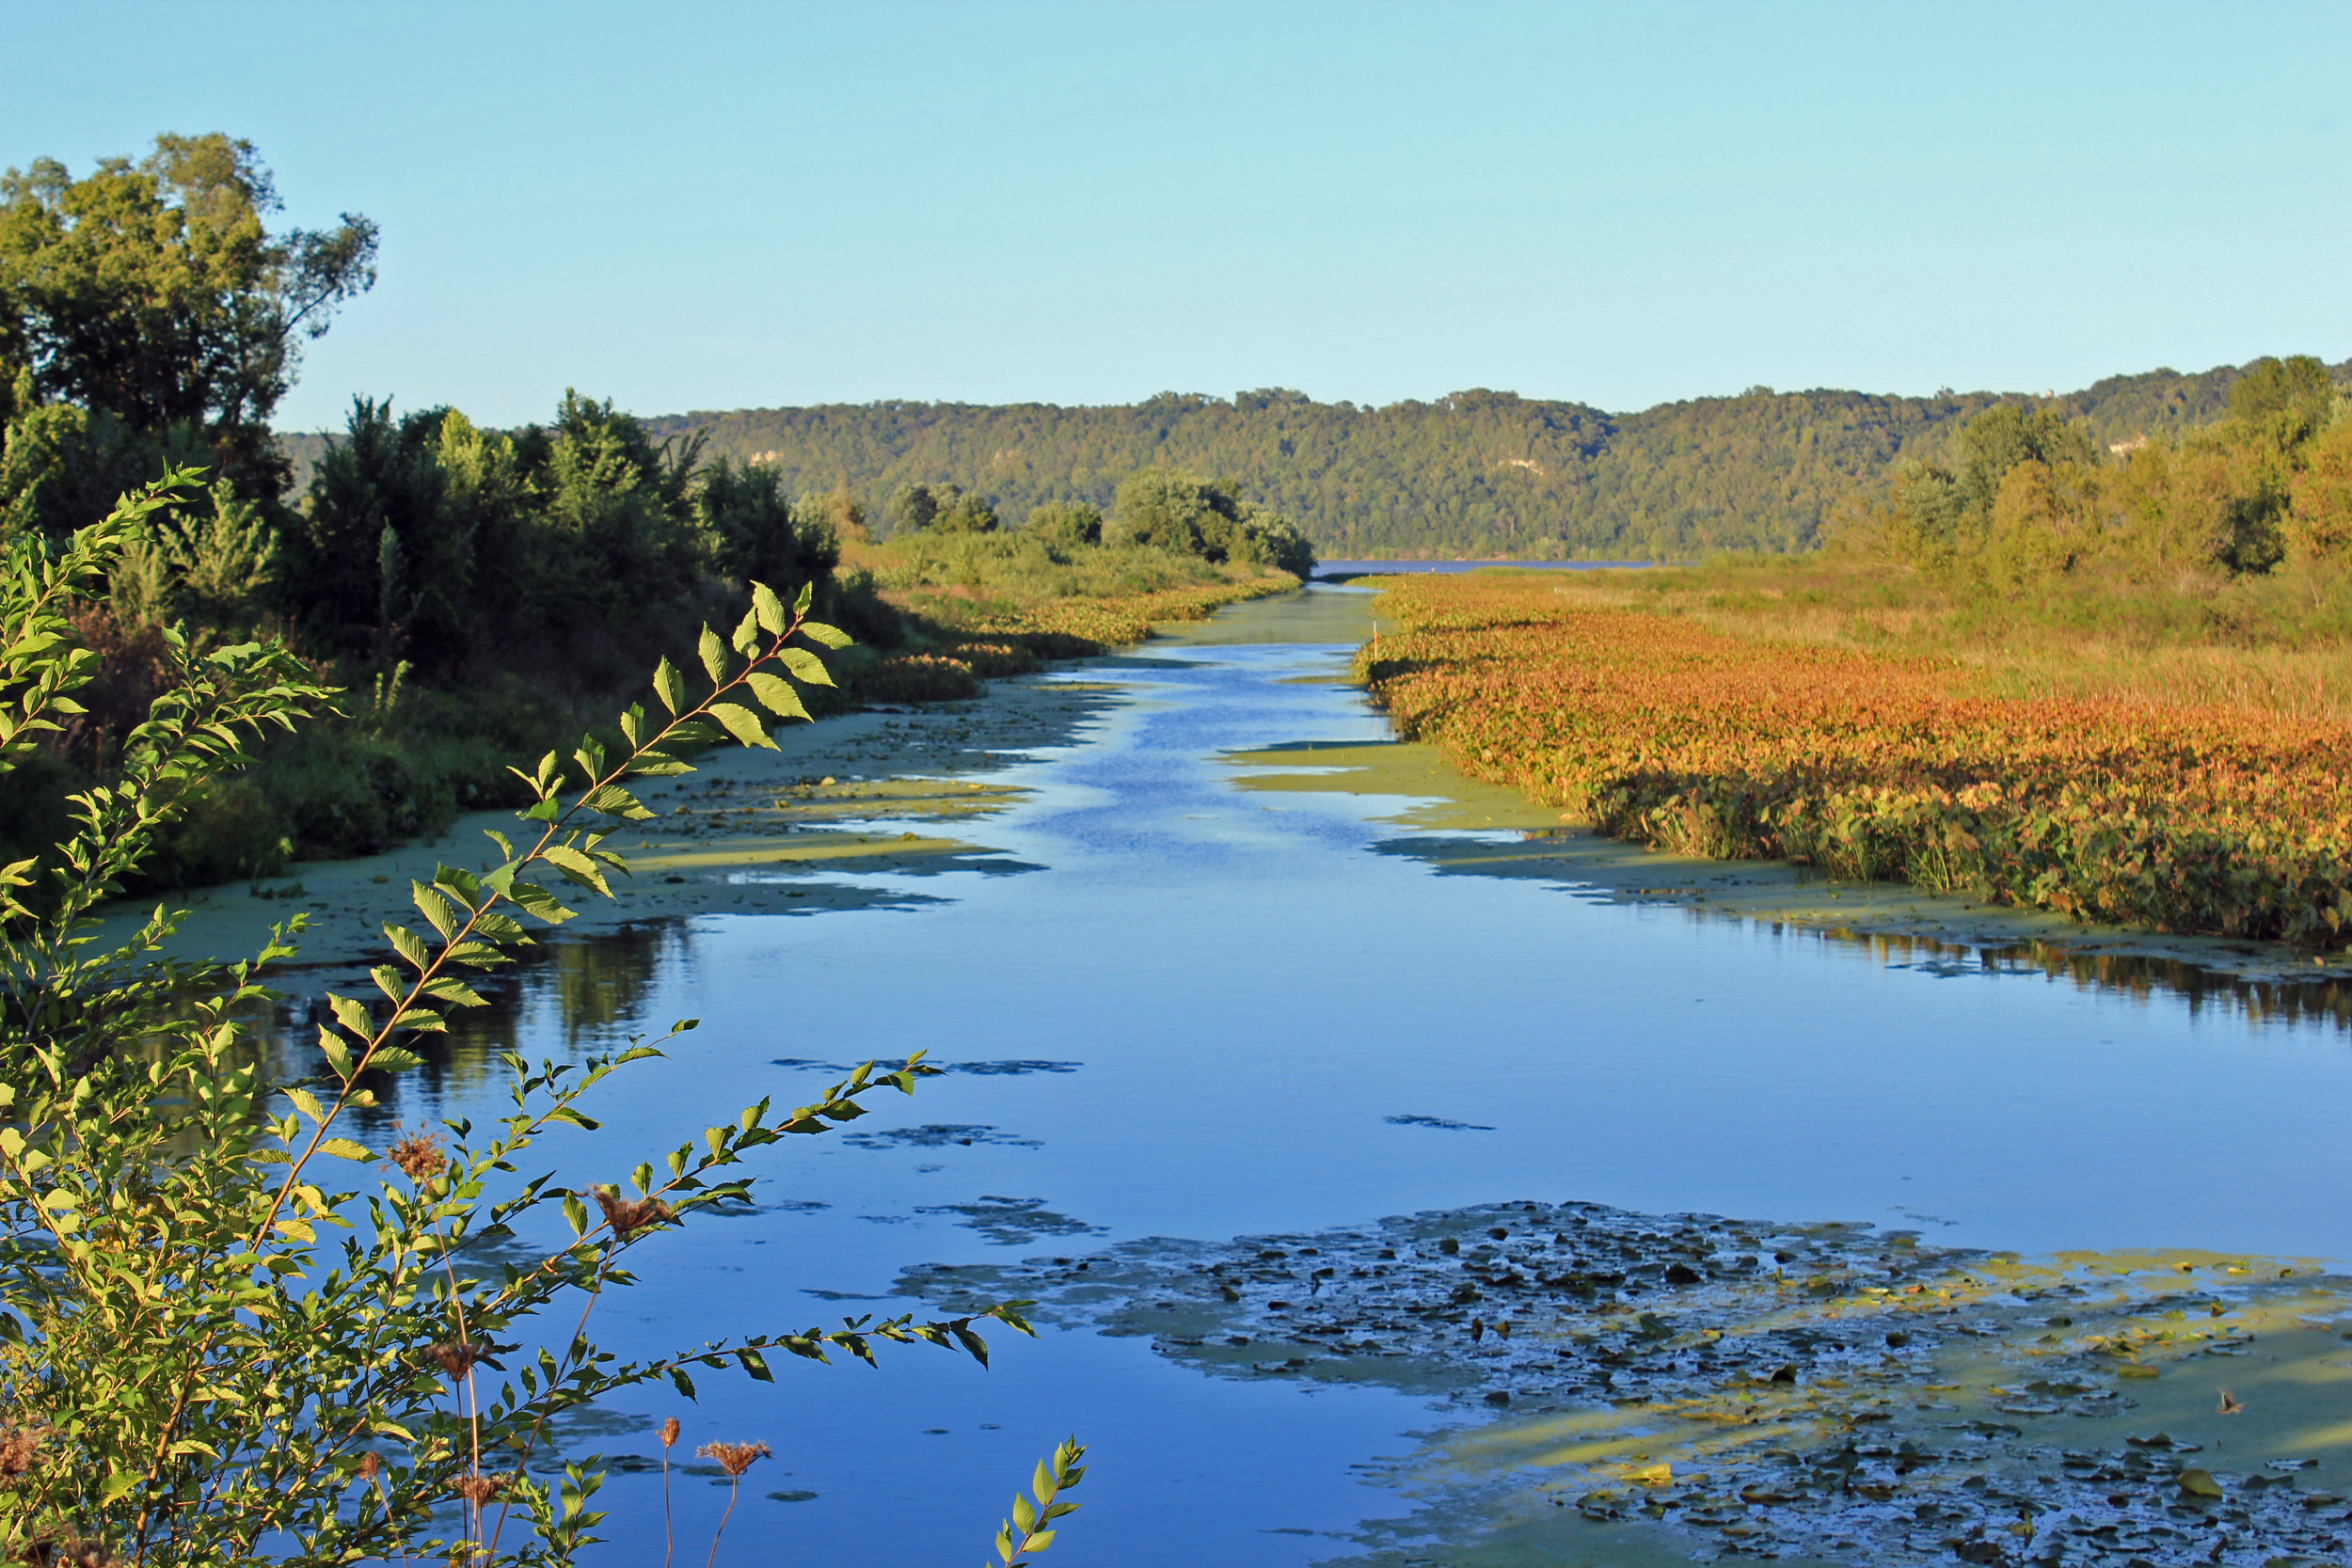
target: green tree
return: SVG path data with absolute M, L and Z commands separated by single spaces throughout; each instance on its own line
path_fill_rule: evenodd
M 268 432 L 268 420 L 292 380 L 302 341 L 325 332 L 337 307 L 373 285 L 377 230 L 367 218 L 347 214 L 334 230 L 269 231 L 265 219 L 281 207 L 269 173 L 251 143 L 213 135 L 159 136 L 146 159 L 108 158 L 78 181 L 59 161 L 43 158 L 0 176 L 0 357 L 31 372 L 40 399 L 111 415 L 137 433 L 190 432 L 211 448 L 226 476 L 249 497 L 275 498 L 286 474 Z
M 1152 467 L 1132 474 L 1119 485 L 1115 515 L 1120 537 L 1127 542 L 1201 557 L 1212 562 L 1275 566 L 1304 578 L 1313 571 L 1312 548 L 1287 520 L 1240 499 L 1232 481 L 1210 481 L 1176 470 Z
M 718 573 L 735 592 L 749 580 L 792 583 L 821 582 L 831 578 L 839 559 L 839 545 L 818 507 L 803 515 L 786 499 L 778 470 L 767 465 L 738 464 L 723 457 L 700 469 L 691 491 L 695 515 L 707 536 Z
M 1104 519 L 1100 510 L 1086 502 L 1045 502 L 1031 510 L 1024 525 L 1026 531 L 1050 543 L 1067 546 L 1101 544 Z
M 2067 462 L 2092 463 L 2099 456 L 2087 428 L 2054 409 L 2030 410 L 2005 404 L 1979 414 L 1964 426 L 1958 440 L 1957 499 L 1963 511 L 1979 519 L 1989 519 L 2005 479 L 2018 465 L 2032 461 L 2051 467 Z
M 2275 442 L 2282 449 L 2298 445 L 2328 423 L 2337 392 L 2327 365 L 2312 356 L 2295 356 L 2283 360 L 2268 356 L 2253 361 L 2229 392 L 2230 419 Z
M 923 483 L 904 486 L 892 496 L 889 511 L 896 532 L 977 533 L 993 531 L 999 525 L 993 504 L 985 497 L 968 492 L 958 484 Z

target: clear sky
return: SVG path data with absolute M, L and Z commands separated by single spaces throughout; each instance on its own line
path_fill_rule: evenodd
M 156 131 L 226 131 L 257 143 L 299 224 L 360 211 L 382 224 L 381 280 L 310 354 L 280 426 L 337 425 L 353 392 L 454 404 L 497 424 L 545 417 L 567 385 L 644 413 L 887 398 L 1093 403 L 1273 385 L 1375 404 L 1482 386 L 1626 408 L 1749 387 L 2069 388 L 2118 371 L 2234 363 L 2266 352 L 2352 356 L 2352 5 L 2142 4 L 596 4 L 0 1 L 9 63 L 0 99 L 0 164 L 141 151 Z

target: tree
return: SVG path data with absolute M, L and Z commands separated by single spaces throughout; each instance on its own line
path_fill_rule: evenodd
M 82 180 L 50 157 L 0 176 L 0 358 L 29 370 L 40 398 L 113 416 L 141 435 L 190 431 L 213 450 L 223 472 L 248 497 L 275 499 L 286 478 L 267 421 L 293 377 L 302 341 L 325 332 L 337 307 L 373 285 L 377 235 L 372 221 L 347 213 L 332 230 L 269 232 L 264 220 L 282 207 L 270 175 L 251 143 L 215 133 L 198 136 L 160 135 L 145 159 L 107 158 Z
M 990 499 L 952 483 L 916 483 L 903 487 L 892 497 L 890 512 L 898 532 L 976 533 L 993 531 L 998 527 L 998 517 Z
M 1979 414 L 1965 425 L 1959 439 L 1958 499 L 1964 511 L 1980 520 L 1989 518 L 2005 478 L 2020 464 L 2034 461 L 2053 467 L 2065 462 L 2090 463 L 2098 457 L 2087 429 L 2053 409 L 2030 410 L 2005 404 Z
M 1274 566 L 1305 578 L 1312 573 L 1315 556 L 1303 536 L 1285 519 L 1240 499 L 1232 481 L 1210 481 L 1176 470 L 1152 467 L 1134 473 L 1119 485 L 1115 515 L 1121 538 L 1127 542 L 1201 557 L 1212 562 Z
M 2253 361 L 2229 393 L 2230 419 L 2276 441 L 2282 449 L 2298 445 L 2327 423 L 2337 393 L 2326 363 L 2312 356 L 2295 356 L 2283 360 L 2267 356 Z
M 1031 510 L 1024 526 L 1028 532 L 1051 543 L 1069 546 L 1100 544 L 1103 535 L 1104 518 L 1099 509 L 1083 502 L 1047 502 Z
M 691 493 L 695 514 L 707 535 L 717 569 L 736 592 L 750 579 L 794 584 L 829 579 L 839 560 L 839 546 L 826 524 L 821 505 L 803 516 L 784 497 L 779 470 L 766 465 L 736 464 L 723 457 L 701 469 Z

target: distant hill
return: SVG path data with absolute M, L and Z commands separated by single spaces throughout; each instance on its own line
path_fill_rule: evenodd
M 1081 499 L 1106 507 L 1120 476 L 1154 463 L 1237 480 L 1244 492 L 1293 518 L 1326 557 L 1495 557 L 1658 559 L 1727 548 L 1799 549 L 1811 543 L 1835 501 L 1906 457 L 1936 455 L 1967 418 L 2003 401 L 2055 408 L 2086 420 L 2103 444 L 2191 427 L 2219 417 L 2238 367 L 2188 375 L 2163 369 L 2058 395 L 1945 391 L 1921 399 L 1830 390 L 1780 393 L 1759 387 L 1739 396 L 1677 402 L 1629 414 L 1481 389 L 1370 408 L 1275 388 L 1222 397 L 1168 393 L 1129 406 L 984 405 L 903 402 L 695 413 L 647 420 L 659 435 L 706 436 L 706 454 L 776 465 L 795 493 L 850 485 L 879 516 L 888 496 L 909 483 L 950 481 L 989 494 L 1010 521 L 1044 501 Z M 288 444 L 305 468 L 318 438 L 292 437 Z

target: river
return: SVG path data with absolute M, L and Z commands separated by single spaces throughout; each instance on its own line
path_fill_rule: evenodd
M 1891 963 L 1883 952 L 1741 920 L 1586 897 L 1554 880 L 1440 874 L 1416 847 L 1478 831 L 1398 828 L 1404 799 L 1250 784 L 1278 767 L 1233 757 L 1307 742 L 1379 744 L 1386 723 L 1341 676 L 1367 627 L 1368 594 L 1324 586 L 1242 608 L 1064 677 L 1117 688 L 1076 739 L 977 777 L 1028 793 L 976 832 L 1025 873 L 930 875 L 910 899 L 811 917 L 712 914 L 591 940 L 533 971 L 497 1033 L 538 1057 L 596 1050 L 680 1015 L 703 1024 L 603 1097 L 599 1180 L 760 1098 L 811 1099 L 834 1065 L 925 1050 L 952 1070 L 838 1135 L 767 1151 L 757 1212 L 693 1224 L 642 1253 L 644 1283 L 598 1310 L 597 1333 L 627 1355 L 730 1333 L 920 1307 L 893 1295 L 903 1269 L 1087 1253 L 1140 1238 L 1303 1234 L 1405 1213 L 1518 1200 L 1906 1228 L 1931 1245 L 2019 1250 L 2183 1248 L 2352 1258 L 2345 1184 L 2352 1053 L 2342 1027 L 1960 963 Z M 1299 1565 L 1347 1553 L 1363 1521 L 1407 1512 L 1391 1482 L 1429 1433 L 1478 1419 L 1409 1386 L 1206 1375 L 1141 1338 L 1069 1323 L 1032 1341 L 999 1333 L 988 1372 L 928 1349 L 888 1350 L 882 1368 L 779 1366 L 775 1386 L 705 1373 L 699 1407 L 651 1388 L 568 1434 L 575 1449 L 652 1455 L 651 1422 L 679 1413 L 690 1441 L 768 1441 L 779 1457 L 753 1470 L 721 1560 L 895 1565 L 977 1560 L 1017 1481 L 1069 1432 L 1094 1446 L 1082 1502 L 1049 1560 L 1066 1566 Z M 404 1086 L 398 1116 L 486 1116 L 504 1102 L 496 1074 L 467 1059 Z M 653 1561 L 662 1528 L 655 1479 L 627 1472 L 607 1484 L 614 1562 Z M 680 1489 L 681 1553 L 699 1561 L 724 1491 L 691 1476 Z

